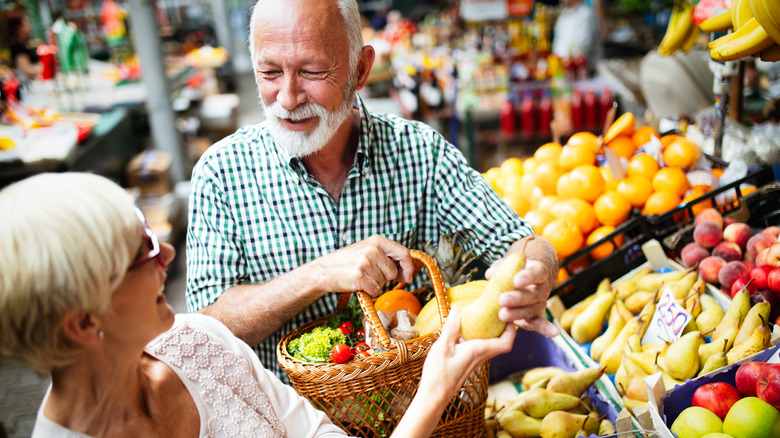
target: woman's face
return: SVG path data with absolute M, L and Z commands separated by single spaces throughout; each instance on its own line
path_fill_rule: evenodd
M 174 312 L 167 302 L 163 293 L 165 283 L 167 276 L 167 267 L 175 256 L 175 249 L 169 243 L 159 242 L 159 252 L 156 256 L 149 258 L 156 236 L 144 225 L 144 236 L 135 257 L 122 281 L 112 294 L 111 305 L 105 319 L 103 331 L 107 339 L 115 339 L 124 344 L 133 345 L 142 349 L 150 341 L 171 327 L 174 321 Z

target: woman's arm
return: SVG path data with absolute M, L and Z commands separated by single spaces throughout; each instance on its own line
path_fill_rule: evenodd
M 42 69 L 42 65 L 40 62 L 34 63 L 31 61 L 30 56 L 26 53 L 20 53 L 16 55 L 15 61 L 16 65 L 26 76 L 31 78 L 35 78 L 41 73 Z
M 415 396 L 405 414 L 393 432 L 392 437 L 428 437 L 434 430 L 448 402 L 453 398 L 469 375 L 485 361 L 499 354 L 511 351 L 515 335 L 514 324 L 507 324 L 506 331 L 497 339 L 476 339 L 465 341 L 460 340 L 460 313 L 453 307 L 446 321 L 439 339 L 433 345 L 425 362 L 419 387 Z

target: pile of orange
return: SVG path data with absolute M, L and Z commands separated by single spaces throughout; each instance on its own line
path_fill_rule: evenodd
M 590 132 L 578 132 L 571 136 L 565 144 L 547 143 L 537 148 L 533 155 L 524 159 L 512 158 L 484 173 L 485 178 L 510 207 L 526 220 L 536 233 L 548 239 L 556 249 L 561 260 L 608 235 L 629 218 L 633 210 L 649 215 L 661 214 L 698 198 L 713 188 L 707 184 L 690 185 L 688 172 L 698 164 L 701 153 L 694 143 L 684 137 L 676 135 L 660 136 L 656 130 L 648 126 L 636 127 L 635 117 L 630 113 L 625 113 L 616 120 L 603 136 L 603 141 Z M 605 154 L 601 147 L 610 149 L 622 160 L 625 177 L 617 179 L 608 165 L 599 165 L 598 155 Z M 612 240 L 590 251 L 592 260 L 599 260 L 614 251 L 614 246 L 622 244 L 622 236 L 615 236 Z M 658 142 L 662 145 L 660 161 L 640 148 L 651 142 Z M 716 180 L 722 172 L 715 168 L 712 172 Z

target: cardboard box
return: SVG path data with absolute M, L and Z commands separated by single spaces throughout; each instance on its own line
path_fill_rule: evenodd
M 130 162 L 127 167 L 127 176 L 130 185 L 140 189 L 142 196 L 162 196 L 170 192 L 172 188 L 172 183 L 168 173 L 172 160 L 172 154 L 154 149 L 148 149 L 135 156 Z
M 685 384 L 676 386 L 673 390 L 667 391 L 664 386 L 663 380 L 660 373 L 644 378 L 648 388 L 650 411 L 654 428 L 661 438 L 671 438 L 675 437 L 670 430 L 671 425 L 683 410 L 689 407 L 692 396 L 697 388 L 707 383 L 724 382 L 734 385 L 736 372 L 741 364 L 750 361 L 766 361 L 776 354 L 780 345 L 776 344 L 761 352 L 730 365 L 694 379 L 688 380 Z M 774 331 L 773 338 L 778 333 Z

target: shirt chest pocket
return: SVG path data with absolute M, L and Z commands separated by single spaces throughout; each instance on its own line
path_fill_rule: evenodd
M 399 227 L 389 227 L 378 233 L 385 237 L 402 245 L 410 249 L 414 249 L 417 242 L 417 227 L 412 224 Z

